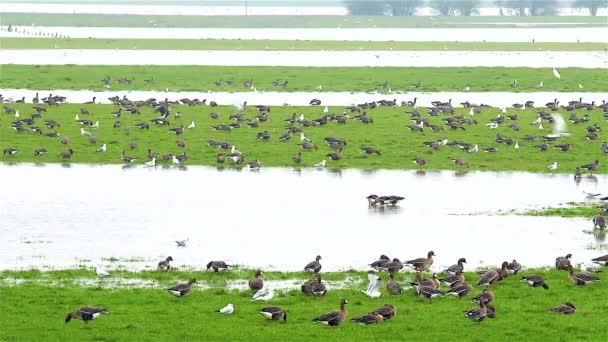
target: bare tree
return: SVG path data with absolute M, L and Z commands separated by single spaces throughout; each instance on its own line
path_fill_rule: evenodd
M 477 0 L 455 0 L 457 1 L 453 1 L 453 7 L 455 7 L 458 11 L 460 15 L 465 16 L 472 16 L 470 15 L 475 14 L 479 11 L 477 9 L 479 5 L 479 1 Z
M 381 16 L 385 14 L 386 7 L 386 3 L 384 1 L 366 0 L 346 0 L 345 3 L 350 15 L 361 16 Z
M 578 0 L 574 2 L 573 7 L 578 8 L 585 8 L 589 10 L 590 15 L 595 16 L 597 15 L 598 9 L 604 7 L 608 7 L 608 0 Z
M 430 7 L 434 9 L 438 12 L 440 16 L 449 16 L 454 15 L 455 9 L 453 6 L 454 5 L 454 1 L 450 0 L 430 0 L 429 3 L 428 3 Z
M 527 10 L 532 0 L 497 0 L 496 5 L 502 8 L 510 9 L 514 15 L 521 16 L 526 16 L 528 12 Z
M 546 16 L 555 15 L 557 12 L 557 0 L 532 0 L 529 5 L 530 15 L 535 16 Z
M 388 0 L 387 3 L 390 7 L 392 15 L 395 16 L 411 16 L 415 15 L 417 8 L 421 6 L 424 0 Z

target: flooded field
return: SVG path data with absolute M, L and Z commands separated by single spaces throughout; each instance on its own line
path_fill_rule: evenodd
M 569 175 L 475 172 L 469 173 L 386 171 L 264 169 L 259 172 L 245 172 L 204 167 L 189 167 L 185 169 L 74 165 L 69 166 L 20 164 L 0 166 L 0 171 L 5 180 L 0 205 L 3 224 L 0 228 L 0 269 L 43 268 L 67 268 L 111 258 L 122 259 L 128 269 L 144 269 L 161 256 L 172 255 L 178 264 L 202 267 L 210 260 L 221 259 L 243 266 L 282 270 L 298 270 L 317 254 L 322 255 L 324 270 L 362 269 L 381 253 L 405 259 L 422 256 L 431 248 L 437 254 L 435 268 L 440 268 L 454 263 L 459 257 L 466 256 L 470 267 L 489 265 L 516 258 L 529 267 L 551 265 L 555 255 L 571 253 L 579 260 L 586 260 L 607 249 L 602 237 L 587 233 L 593 224 L 587 219 L 572 219 L 492 215 L 498 210 L 534 208 L 584 200 L 583 191 L 600 192 L 608 183 L 607 176 L 587 178 L 577 185 Z M 406 197 L 401 206 L 382 210 L 368 208 L 365 197 L 372 193 L 401 195 Z M 176 247 L 174 240 L 189 239 L 187 247 Z M 501 243 L 487 243 L 489 237 Z
M 420 51 L 416 52 L 406 51 L 210 51 L 134 50 L 56 49 L 52 50 L 0 50 L 0 59 L 3 64 L 38 65 L 194 65 L 241 66 L 300 66 L 323 67 L 383 67 L 387 66 L 402 67 L 529 67 L 544 68 L 555 67 L 608 68 L 608 52 L 508 52 L 454 51 Z

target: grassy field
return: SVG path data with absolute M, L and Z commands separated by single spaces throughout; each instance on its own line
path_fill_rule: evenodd
M 433 117 L 422 114 L 430 123 L 445 127 L 439 131 L 410 132 L 405 126 L 413 124 L 405 113 L 406 108 L 383 108 L 371 109 L 368 113 L 375 123 L 367 125 L 351 119 L 344 126 L 332 121 L 324 126 L 304 128 L 305 135 L 317 145 L 318 150 L 303 151 L 301 167 L 309 167 L 325 158 L 330 168 L 391 169 L 413 169 L 418 167 L 411 160 L 422 156 L 428 163 L 423 169 L 507 170 L 541 172 L 548 172 L 547 166 L 555 161 L 559 162 L 558 173 L 570 173 L 576 167 L 604 157 L 599 147 L 603 140 L 590 141 L 585 139 L 585 128 L 596 121 L 604 131 L 608 128 L 600 110 L 578 114 L 588 114 L 592 117 L 588 124 L 568 125 L 571 136 L 560 138 L 559 144 L 572 144 L 571 152 L 562 152 L 551 146 L 547 152 L 539 152 L 534 146 L 542 144 L 542 136 L 551 132 L 551 124 L 544 122 L 545 130 L 539 131 L 538 126 L 529 124 L 536 118 L 535 109 L 523 111 L 509 110 L 519 115 L 519 120 L 509 122 L 521 125 L 521 131 L 516 132 L 504 125 L 497 129 L 490 129 L 484 125 L 499 112 L 489 107 L 473 118 L 479 123 L 456 130 L 447 128 L 442 122 L 445 116 Z M 307 120 L 323 117 L 322 107 L 272 107 L 269 122 L 261 122 L 258 128 L 247 128 L 246 122 L 255 122 L 256 109 L 249 107 L 246 111 L 248 121 L 241 123 L 243 127 L 227 132 L 212 130 L 209 126 L 236 122 L 227 118 L 236 111 L 232 106 L 211 108 L 207 106 L 172 106 L 172 114 L 180 110 L 184 116 L 180 119 L 170 118 L 171 127 L 188 126 L 193 120 L 197 126 L 178 137 L 169 133 L 166 126 L 157 127 L 149 121 L 159 115 L 147 107 L 141 109 L 141 115 L 134 115 L 123 112 L 121 128 L 111 128 L 116 120 L 109 114 L 118 108 L 112 105 L 71 105 L 50 108 L 34 125 L 43 128 L 43 134 L 15 132 L 10 126 L 15 114 L 0 113 L 0 149 L 17 148 L 21 152 L 12 156 L 2 155 L 0 160 L 16 162 L 62 162 L 59 153 L 70 148 L 75 151 L 69 163 L 121 163 L 120 150 L 126 150 L 128 155 L 138 158 L 137 165 L 146 160 L 148 147 L 156 152 L 179 154 L 185 151 L 190 155 L 186 165 L 216 165 L 216 156 L 221 150 L 207 146 L 206 140 L 212 139 L 232 144 L 245 154 L 247 160 L 259 159 L 264 166 L 293 166 L 291 157 L 301 151 L 299 134 L 295 135 L 290 142 L 277 141 L 289 124 L 284 120 L 302 112 Z M 98 131 L 87 128 L 96 138 L 96 143 L 91 144 L 88 138 L 80 135 L 80 125 L 73 119 L 83 106 L 92 113 L 79 118 L 101 122 Z M 468 153 L 457 147 L 446 146 L 434 152 L 422 142 L 433 141 L 445 139 L 479 145 L 479 153 Z M 347 140 L 342 160 L 332 161 L 324 155 L 331 152 L 322 140 L 329 136 Z M 520 150 L 494 142 L 496 133 L 519 141 Z M 13 106 L 20 111 L 21 118 L 28 117 L 33 111 L 29 103 Z M 367 155 L 357 149 L 363 146 L 369 146 L 379 149 L 383 155 Z M 54 119 L 62 126 L 51 130 L 44 127 L 44 119 Z M 455 166 L 449 158 L 465 157 L 468 167 Z M 257 139 L 256 134 L 267 130 L 271 136 L 269 142 Z M 521 139 L 527 135 L 540 135 L 539 142 L 526 142 Z M 48 155 L 35 157 L 33 150 L 39 147 L 47 149 Z M 134 124 L 142 122 L 150 124 L 150 130 L 135 129 Z M 455 110 L 455 114 L 468 117 L 468 108 Z M 596 173 L 607 173 L 608 167 L 601 162 Z M 96 148 L 107 143 L 107 153 L 96 153 Z M 176 146 L 177 138 L 186 141 L 185 150 Z M 498 153 L 485 153 L 482 148 L 497 147 Z M 44 134 L 56 130 L 61 137 L 51 138 Z M 208 115 L 215 110 L 221 117 L 214 121 Z M 344 108 L 329 108 L 330 113 L 342 113 Z M 68 138 L 71 142 L 67 145 L 59 144 L 60 138 Z M 129 143 L 138 144 L 134 150 L 129 150 Z M 130 135 L 125 135 L 123 128 L 130 128 Z
M 534 27 L 564 27 L 564 24 L 569 23 L 567 27 L 608 27 L 605 17 L 577 16 L 537 17 L 498 16 L 446 17 L 397 17 L 383 16 L 379 17 L 353 16 L 242 16 L 235 20 L 235 16 L 218 16 L 124 15 L 73 14 L 1 13 L 0 18 L 1 25 L 44 26 L 76 26 L 89 27 L 93 26 L 110 27 L 150 27 L 169 28 L 173 27 L 186 28 L 206 27 L 211 28 L 359 28 L 428 28 L 443 27 L 447 28 L 520 27 L 524 25 L 534 25 Z
M 578 88 L 579 83 L 584 85 L 584 91 L 591 92 L 608 90 L 608 69 L 594 69 L 574 68 L 560 69 L 562 79 L 558 81 L 553 78 L 550 68 L 490 68 L 486 67 L 466 68 L 457 67 L 441 68 L 411 68 L 389 67 L 376 68 L 354 67 L 243 67 L 221 66 L 76 66 L 72 65 L 54 66 L 0 65 L 0 88 L 31 89 L 74 89 L 105 90 L 100 80 L 109 77 L 113 80 L 124 77 L 133 79 L 132 84 L 121 84 L 111 81 L 111 90 L 154 90 L 163 91 L 167 88 L 171 91 L 225 91 L 234 92 L 251 90 L 241 83 L 251 79 L 258 91 L 300 91 L 313 92 L 318 85 L 322 85 L 324 91 L 373 91 L 386 92 L 387 88 L 378 86 L 387 81 L 392 91 L 461 92 L 468 85 L 473 92 L 496 91 L 519 92 L 558 91 L 563 92 L 582 91 Z M 284 88 L 272 86 L 274 80 L 289 81 L 288 86 Z M 219 80 L 233 80 L 231 85 L 224 83 L 219 87 L 213 83 Z M 517 88 L 509 87 L 514 78 L 520 83 Z M 411 85 L 421 81 L 421 88 L 416 89 Z M 544 88 L 538 88 L 537 83 L 544 82 Z M 154 81 L 146 84 L 145 79 Z
M 206 290 L 195 289 L 188 297 L 176 299 L 162 289 L 176 284 L 176 277 L 172 272 L 159 274 L 160 284 L 156 288 L 134 287 L 109 289 L 103 284 L 112 280 L 95 280 L 93 270 L 85 273 L 91 281 L 88 285 L 68 282 L 65 277 L 82 277 L 83 270 L 67 275 L 63 272 L 61 286 L 38 283 L 36 276 L 46 277 L 42 274 L 32 275 L 20 285 L 3 285 L 1 289 L 0 312 L 0 340 L 60 340 L 65 341 L 88 340 L 193 340 L 202 339 L 214 341 L 236 340 L 304 340 L 317 339 L 325 341 L 352 340 L 377 340 L 379 335 L 385 340 L 417 339 L 422 340 L 454 339 L 473 341 L 514 339 L 519 340 L 528 339 L 532 336 L 543 336 L 543 340 L 603 340 L 606 335 L 605 301 L 600 300 L 608 295 L 608 289 L 602 282 L 579 288 L 569 282 L 565 271 L 525 270 L 523 275 L 538 274 L 544 276 L 550 289 L 531 288 L 519 281 L 520 275 L 509 277 L 490 288 L 496 297 L 492 304 L 496 307 L 497 317 L 477 324 L 466 319 L 463 312 L 476 306 L 469 301 L 452 298 L 440 298 L 427 305 L 410 290 L 398 296 L 388 296 L 383 283 L 381 299 L 370 299 L 358 291 L 364 287 L 364 275 L 356 274 L 362 285 L 340 290 L 330 289 L 325 297 L 319 298 L 306 297 L 298 290 L 276 291 L 273 299 L 268 303 L 250 302 L 251 292 L 225 289 L 222 285 Z M 363 315 L 387 303 L 396 305 L 397 316 L 381 325 L 361 326 L 347 322 L 334 329 L 312 323 L 314 317 L 339 308 L 338 303 L 341 298 L 348 298 L 349 319 Z M 99 306 L 108 309 L 110 313 L 99 318 L 86 326 L 79 321 L 63 322 L 68 312 L 85 305 Z M 288 314 L 288 322 L 270 322 L 256 313 L 268 305 L 281 306 Z M 574 303 L 577 308 L 576 314 L 567 316 L 546 311 L 567 301 Z M 190 272 L 179 277 L 179 283 L 191 278 L 230 277 L 230 273 L 223 275 L 209 275 L 202 272 Z M 222 316 L 214 311 L 228 304 L 235 304 L 235 313 L 229 316 Z M 397 280 L 403 284 L 412 279 L 413 274 L 399 274 Z M 478 276 L 466 273 L 467 281 L 476 285 Z M 0 277 L 20 277 L 19 273 L 3 272 Z M 481 291 L 476 288 L 470 298 Z M 274 275 L 268 274 L 265 279 L 272 279 Z
M 601 204 L 593 203 L 595 204 L 581 203 L 571 203 L 566 206 L 562 207 L 549 207 L 540 209 L 532 210 L 525 211 L 517 214 L 528 216 L 548 216 L 571 217 L 586 217 L 591 219 L 599 213 L 601 209 Z
M 608 44 L 600 43 L 489 43 L 467 42 L 369 42 L 347 41 L 299 41 L 259 40 L 169 39 L 85 39 L 25 38 L 0 38 L 0 48 L 5 49 L 110 49 L 133 50 L 139 49 L 148 50 L 250 50 L 317 51 L 321 50 L 338 51 L 382 51 L 386 50 L 401 51 L 559 51 L 600 51 L 608 49 Z

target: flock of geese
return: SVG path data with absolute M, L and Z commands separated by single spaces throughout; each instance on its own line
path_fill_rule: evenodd
M 475 288 L 484 288 L 481 292 L 470 298 L 478 306 L 466 311 L 464 316 L 475 322 L 481 322 L 487 318 L 495 318 L 498 310 L 491 304 L 495 296 L 491 289 L 507 277 L 513 276 L 523 271 L 523 266 L 515 260 L 511 262 L 504 261 L 500 267 L 476 272 L 480 278 L 475 286 L 466 282 L 464 275 L 464 266 L 467 258 L 460 258 L 456 263 L 441 272 L 445 275 L 440 278 L 436 272 L 429 278 L 424 277 L 423 272 L 429 271 L 434 262 L 435 252 L 429 251 L 426 256 L 402 262 L 397 258 L 392 259 L 385 255 L 369 264 L 370 270 L 368 274 L 369 285 L 362 293 L 371 298 L 378 298 L 382 295 L 380 291 L 381 273 L 386 272 L 386 290 L 391 295 L 400 295 L 409 287 L 415 289 L 415 294 L 429 303 L 434 299 L 447 296 L 454 296 L 461 299 L 470 296 Z M 600 271 L 599 267 L 608 265 L 608 254 L 592 259 L 596 267 L 590 267 L 581 272 L 575 272 L 572 262 L 572 254 L 555 258 L 555 269 L 567 271 L 567 278 L 577 286 L 584 286 L 601 280 L 593 274 Z M 305 296 L 324 297 L 329 290 L 321 278 L 322 256 L 317 256 L 314 260 L 304 266 L 303 271 L 312 275 L 311 279 L 304 282 L 301 286 L 301 291 Z M 386 304 L 372 311 L 351 319 L 353 323 L 366 324 L 382 323 L 394 317 L 398 311 L 394 304 Z M 273 300 L 274 291 L 264 283 L 262 270 L 257 270 L 247 284 L 253 294 L 251 298 L 252 302 Z M 340 299 L 340 310 L 331 311 L 313 318 L 313 322 L 337 327 L 348 319 L 346 307 L 348 299 Z M 66 323 L 73 319 L 78 319 L 87 323 L 108 312 L 106 308 L 85 306 L 71 312 L 65 318 Z M 269 320 L 280 320 L 287 321 L 287 312 L 279 306 L 267 306 L 259 309 L 258 314 Z M 178 284 L 165 290 L 169 294 L 181 298 L 191 294 L 197 279 L 191 279 L 186 283 Z M 541 275 L 529 274 L 519 279 L 531 287 L 541 287 L 549 291 L 549 286 Z M 415 280 L 407 284 L 400 284 L 395 276 L 406 266 L 416 272 Z M 228 271 L 231 266 L 224 261 L 214 260 L 205 265 L 207 270 L 219 273 Z M 573 314 L 578 309 L 571 301 L 547 310 L 563 314 Z M 172 269 L 173 258 L 170 256 L 157 263 L 157 270 L 167 272 Z M 235 312 L 236 306 L 230 303 L 215 311 L 223 315 L 229 315 Z M 106 277 L 110 273 L 98 271 L 98 275 Z
M 412 123 L 404 128 L 415 133 L 422 133 L 428 130 L 436 132 L 451 130 L 466 131 L 469 126 L 479 124 L 474 116 L 490 106 L 465 102 L 459 104 L 469 109 L 469 115 L 456 115 L 451 101 L 433 101 L 431 107 L 417 107 L 417 97 L 409 101 L 383 100 L 348 106 L 339 114 L 330 113 L 327 105 L 323 110 L 323 115 L 309 120 L 304 114 L 294 114 L 285 120 L 285 132 L 278 137 L 274 137 L 266 129 L 254 134 L 257 140 L 285 143 L 297 139 L 301 151 L 291 156 L 291 161 L 295 166 L 305 162 L 303 153 L 318 150 L 321 143 L 328 148 L 325 159 L 307 165 L 324 169 L 330 161 L 342 160 L 344 149 L 349 148 L 348 143 L 345 139 L 329 136 L 324 138 L 322 142 L 313 142 L 303 130 L 326 125 L 331 122 L 343 125 L 350 121 L 357 121 L 365 125 L 372 125 L 375 119 L 368 112 L 377 107 L 404 107 Z M 572 143 L 559 143 L 563 136 L 567 136 L 568 132 L 542 134 L 545 125 L 563 126 L 563 117 L 551 112 L 564 111 L 569 113 L 568 121 L 576 125 L 582 125 L 592 120 L 589 114 L 580 115 L 579 110 L 589 111 L 598 108 L 603 110 L 604 117 L 608 119 L 608 104 L 605 100 L 599 105 L 594 102 L 587 103 L 581 98 L 562 105 L 557 98 L 538 110 L 535 121 L 524 123 L 517 113 L 504 108 L 486 125 L 490 130 L 505 126 L 517 134 L 525 124 L 537 125 L 541 134 L 512 137 L 496 133 L 495 144 L 491 146 L 481 146 L 477 143 L 457 140 L 453 141 L 443 138 L 424 142 L 431 152 L 451 147 L 462 151 L 466 154 L 483 153 L 499 153 L 503 147 L 519 150 L 524 142 L 542 153 L 554 148 L 564 153 L 572 151 Z M 200 106 L 208 105 L 213 109 L 219 105 L 213 101 L 186 98 L 176 101 L 149 99 L 142 102 L 116 96 L 109 99 L 118 107 L 108 115 L 115 120 L 110 123 L 113 129 L 120 130 L 128 137 L 136 131 L 149 132 L 151 126 L 165 127 L 167 132 L 176 135 L 175 147 L 182 149 L 182 153 L 158 152 L 148 146 L 146 158 L 131 156 L 122 148 L 118 161 L 130 165 L 142 160 L 146 166 L 156 166 L 159 161 L 179 166 L 186 163 L 189 157 L 185 151 L 186 141 L 183 137 L 186 132 L 199 128 L 193 120 L 187 125 L 180 121 L 183 113 L 171 109 L 175 105 Z M 70 145 L 71 140 L 57 131 L 62 126 L 57 118 L 46 118 L 46 112 L 55 106 L 66 102 L 66 97 L 50 94 L 42 99 L 38 94 L 32 99 L 34 113 L 27 116 L 23 115 L 10 103 L 3 104 L 4 113 L 15 116 L 10 125 L 17 133 L 34 133 L 57 139 L 66 147 L 58 156 L 61 161 L 69 161 L 75 153 L 88 153 L 93 151 L 79 151 Z M 211 130 L 229 132 L 243 127 L 263 129 L 263 125 L 271 119 L 271 107 L 263 105 L 252 106 L 258 113 L 253 117 L 246 115 L 247 101 L 235 106 L 235 112 L 228 116 L 229 123 L 211 125 Z M 87 118 L 90 112 L 86 105 L 96 103 L 96 97 L 83 105 L 73 119 L 80 125 L 79 132 L 70 132 L 89 141 L 98 153 L 106 153 L 109 142 L 97 137 L 96 132 L 104 122 Z M 221 150 L 216 155 L 216 164 L 221 165 L 227 162 L 253 170 L 260 169 L 262 162 L 256 159 L 246 160 L 246 154 L 240 151 L 230 142 L 213 139 L 207 139 L 207 146 Z M 157 113 L 156 117 L 137 122 L 131 127 L 124 127 L 121 119 L 124 115 L 141 114 L 142 107 L 150 107 Z M 575 168 L 575 179 L 580 179 L 583 169 L 592 174 L 600 166 L 597 159 Z M 592 141 L 598 140 L 601 129 L 597 123 L 587 124 L 585 139 Z M 379 148 L 374 146 L 358 146 L 362 154 L 379 157 L 384 156 Z M 11 157 L 21 152 L 15 146 L 5 146 L 2 154 Z M 458 167 L 468 167 L 466 157 L 454 157 L 450 160 Z M 534 101 L 512 104 L 514 109 L 534 108 Z M 49 153 L 43 145 L 31 151 L 36 157 Z M 420 156 L 411 160 L 421 168 L 429 163 L 425 158 Z M 547 166 L 548 171 L 558 170 L 559 165 L 556 161 Z M 443 125 L 432 124 L 430 118 L 440 116 Z M 601 153 L 608 154 L 608 143 L 604 142 L 600 147 Z M 208 115 L 213 120 L 219 119 L 220 115 L 216 110 Z M 137 142 L 130 142 L 127 150 L 137 150 Z M 321 100 L 313 99 L 311 105 L 321 105 Z M 173 119 L 179 122 L 179 126 L 170 126 Z M 26 103 L 25 97 L 12 102 Z M 0 101 L 7 102 L 0 94 Z

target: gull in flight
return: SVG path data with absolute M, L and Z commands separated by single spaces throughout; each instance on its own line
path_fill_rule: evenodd
M 186 247 L 187 245 L 188 240 L 189 242 L 189 238 L 188 238 L 184 240 L 175 240 L 176 243 L 178 247 Z
M 382 295 L 381 294 L 379 290 L 380 282 L 379 283 L 380 277 L 376 274 L 372 272 L 371 271 L 368 275 L 369 282 L 368 286 L 366 290 L 361 290 L 362 293 L 371 298 L 378 298 Z

